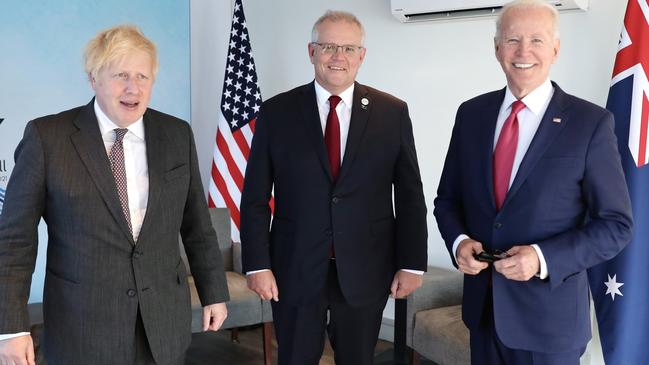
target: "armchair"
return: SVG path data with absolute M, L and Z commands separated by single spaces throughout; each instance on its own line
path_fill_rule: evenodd
M 461 311 L 463 275 L 458 271 L 435 267 L 428 267 L 428 271 L 424 274 L 422 287 L 411 294 L 407 299 L 406 345 L 411 349 L 411 365 L 420 365 L 420 354 L 440 365 L 470 365 L 469 332 L 461 318 Z
M 237 333 L 237 328 L 262 323 L 263 328 L 264 365 L 271 365 L 272 315 L 270 302 L 261 300 L 256 293 L 248 289 L 245 276 L 241 271 L 241 243 L 233 243 L 230 237 L 230 216 L 227 208 L 209 208 L 210 214 L 213 226 L 216 232 L 221 252 L 223 257 L 230 299 L 227 303 L 228 315 L 221 328 L 233 330 L 233 341 L 236 341 Z M 188 279 L 191 293 L 192 313 L 192 332 L 200 332 L 202 328 L 202 308 L 193 279 L 190 273 Z M 180 243 L 181 254 L 189 272 L 189 268 L 183 245 Z

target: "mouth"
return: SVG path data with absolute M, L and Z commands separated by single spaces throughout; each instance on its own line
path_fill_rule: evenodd
M 135 110 L 137 109 L 139 105 L 139 101 L 130 102 L 128 101 L 120 101 L 120 104 L 126 108 L 131 110 Z
M 347 69 L 343 67 L 335 66 L 327 66 L 328 69 L 332 71 L 339 72 L 343 72 L 347 71 Z
M 537 64 L 529 63 L 513 63 L 513 66 L 518 69 L 529 69 L 535 66 Z

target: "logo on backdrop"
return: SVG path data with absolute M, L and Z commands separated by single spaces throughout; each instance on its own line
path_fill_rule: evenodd
M 5 189 L 8 179 L 6 164 L 6 160 L 2 159 L 0 159 L 0 214 L 2 213 L 3 203 L 4 205 L 5 193 Z M 0 118 L 0 123 L 1 125 L 4 120 L 4 118 Z

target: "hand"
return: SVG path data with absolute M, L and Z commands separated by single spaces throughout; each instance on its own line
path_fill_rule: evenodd
M 481 243 L 472 239 L 468 238 L 463 240 L 462 240 L 458 246 L 456 254 L 459 270 L 464 273 L 470 275 L 476 275 L 488 267 L 488 263 L 479 261 L 474 258 L 474 254 L 478 254 L 484 250 Z
M 529 245 L 523 245 L 521 246 L 515 246 L 506 252 L 510 255 L 510 257 L 496 261 L 494 265 L 495 270 L 510 280 L 523 281 L 527 281 L 539 272 L 540 268 L 540 262 L 535 249 Z
M 246 275 L 248 288 L 252 290 L 258 294 L 261 299 L 266 300 L 273 300 L 277 303 L 279 301 L 278 290 L 275 278 L 272 271 L 268 270 Z
M 408 297 L 407 296 L 422 285 L 422 275 L 417 274 L 401 270 L 399 270 L 395 275 L 393 281 L 391 285 L 391 296 L 396 299 Z
M 0 364 L 7 365 L 35 365 L 35 359 L 33 343 L 32 339 L 30 335 L 22 335 L 20 336 L 0 341 Z
M 216 331 L 220 328 L 224 321 L 227 317 L 227 308 L 225 303 L 217 303 L 209 305 L 203 307 L 203 331 Z

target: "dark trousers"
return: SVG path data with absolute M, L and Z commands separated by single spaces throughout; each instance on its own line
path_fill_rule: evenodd
M 272 302 L 274 324 L 278 345 L 278 359 L 280 365 L 317 365 L 323 353 L 326 331 L 334 351 L 335 363 L 339 365 L 373 365 L 374 351 L 378 338 L 384 308 L 388 297 L 387 288 L 385 297 L 370 305 L 359 307 L 353 307 L 348 304 L 343 296 L 339 284 L 335 261 L 330 262 L 327 283 L 318 300 L 313 304 L 296 306 L 280 302 Z
M 151 351 L 148 342 L 142 319 L 138 308 L 138 312 L 135 331 L 136 353 L 136 357 L 133 365 L 162 365 L 155 362 Z M 184 363 L 185 355 L 183 354 L 180 358 L 174 361 L 164 364 L 165 365 L 183 365 Z
M 562 353 L 545 353 L 509 348 L 501 342 L 496 332 L 494 322 L 492 293 L 490 291 L 487 296 L 485 307 L 479 329 L 470 331 L 471 365 L 579 365 L 579 360 L 585 349 L 585 348 Z

